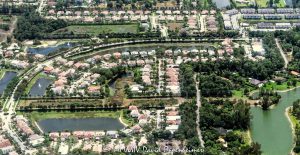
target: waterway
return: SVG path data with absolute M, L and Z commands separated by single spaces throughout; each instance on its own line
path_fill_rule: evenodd
M 58 119 L 48 119 L 42 120 L 38 122 L 39 127 L 43 130 L 43 132 L 52 132 L 67 131 L 65 130 L 72 131 L 89 131 L 108 130 L 119 130 L 124 128 L 124 125 L 116 118 L 60 118 Z
M 11 80 L 18 75 L 16 74 L 18 73 L 10 71 L 6 71 L 4 75 L 0 81 L 0 94 L 2 94 Z
M 49 85 L 53 83 L 53 81 L 45 78 L 41 78 L 39 79 L 38 79 L 32 87 L 29 93 L 30 96 L 34 97 L 41 96 L 45 95 L 46 90 Z
M 286 92 L 279 93 L 282 97 L 278 105 L 271 109 L 267 111 L 263 111 L 260 107 L 251 107 L 251 111 L 253 118 L 251 122 L 251 136 L 253 141 L 261 144 L 261 148 L 263 152 L 263 154 L 268 155 L 288 155 L 291 150 L 293 146 L 293 138 L 291 125 L 288 120 L 288 119 L 285 115 L 285 109 L 293 104 L 293 102 L 300 98 L 300 88 L 298 88 L 293 90 Z
M 36 48 L 28 48 L 28 53 L 34 54 L 38 54 L 47 55 L 53 52 L 55 52 L 59 50 L 64 49 L 70 48 L 74 46 L 72 43 L 66 43 L 64 44 L 63 44 L 55 46 L 42 47 Z

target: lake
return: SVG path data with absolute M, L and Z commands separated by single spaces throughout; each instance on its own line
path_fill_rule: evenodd
M 214 4 L 215 2 L 218 9 L 227 8 L 225 7 L 230 6 L 230 1 L 228 0 L 212 0 L 212 1 Z
M 78 130 L 84 131 L 88 131 L 107 130 L 119 130 L 124 128 L 124 125 L 120 123 L 120 121 L 116 118 L 67 118 L 60 118 L 58 119 L 47 119 L 39 121 L 38 124 L 43 131 L 46 132 L 56 132 L 68 130 L 69 131 L 80 131 Z
M 73 47 L 74 45 L 70 43 L 67 43 L 63 44 L 55 46 L 42 47 L 36 48 L 28 48 L 28 53 L 34 54 L 38 54 L 47 55 L 53 52 L 55 52 L 59 50 Z
M 53 83 L 53 81 L 45 78 L 41 78 L 39 79 L 38 79 L 32 87 L 29 93 L 30 96 L 34 97 L 41 96 L 45 95 L 46 90 L 49 85 Z
M 286 5 L 290 7 L 293 7 L 293 0 L 285 0 Z
M 251 111 L 253 118 L 251 121 L 251 136 L 253 141 L 260 143 L 262 148 L 263 154 L 270 155 L 288 155 L 291 150 L 293 146 L 293 141 L 291 125 L 288 120 L 288 119 L 285 115 L 285 111 L 287 107 L 292 106 L 293 102 L 300 98 L 300 88 L 283 93 L 279 93 L 282 97 L 279 104 L 272 109 L 267 111 L 263 111 L 260 107 L 251 107 Z
M 18 75 L 16 74 L 18 73 L 11 71 L 6 71 L 4 75 L 0 81 L 0 94 L 2 94 L 11 80 Z

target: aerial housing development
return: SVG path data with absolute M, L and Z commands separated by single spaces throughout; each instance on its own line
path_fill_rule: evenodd
M 0 154 L 15 155 L 67 155 L 80 154 L 203 154 L 211 155 L 228 154 L 257 155 L 275 155 L 300 154 L 300 3 L 296 0 L 155 0 L 139 0 L 133 1 L 117 0 L 0 0 Z

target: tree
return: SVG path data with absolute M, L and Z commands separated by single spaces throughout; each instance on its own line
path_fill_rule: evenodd
M 255 143 L 251 143 L 250 147 L 249 145 L 242 147 L 241 152 L 238 154 L 245 155 L 260 155 L 262 154 L 261 147 L 259 143 L 253 142 Z

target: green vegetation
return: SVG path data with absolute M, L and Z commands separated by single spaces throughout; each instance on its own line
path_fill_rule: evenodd
M 41 39 L 48 36 L 49 34 L 50 33 L 56 30 L 67 26 L 67 23 L 63 20 L 58 19 L 58 20 L 45 19 L 38 15 L 38 14 L 34 12 L 30 12 L 24 14 L 18 18 L 17 27 L 14 33 L 15 38 L 22 41 L 26 39 Z
M 206 97 L 228 97 L 232 96 L 232 90 L 233 88 L 231 83 L 230 80 L 225 79 L 217 76 L 218 75 L 211 74 L 213 75 L 205 76 L 200 76 L 200 87 L 202 95 Z
M 0 24 L 0 29 L 5 30 L 3 31 L 8 31 L 9 29 L 9 25 L 7 24 Z
M 295 138 L 294 136 L 295 140 L 295 148 L 294 146 L 293 151 L 296 153 L 300 153 L 300 128 L 299 124 L 300 116 L 300 100 L 298 100 L 293 103 L 291 114 L 292 112 L 292 115 L 293 116 L 297 119 L 291 119 L 293 124 L 296 126 L 294 126 L 295 128 Z M 290 117 L 292 118 L 293 118 L 293 117 Z
M 170 99 L 153 99 L 149 98 L 151 99 L 137 99 L 133 101 L 129 104 L 134 105 L 135 105 L 139 107 L 161 107 L 165 106 L 178 104 L 178 103 L 177 99 L 172 98 Z
M 183 140 L 187 140 L 187 147 L 190 149 L 196 149 L 200 147 L 200 141 L 199 141 L 196 129 L 196 109 L 197 109 L 195 100 L 191 102 L 186 102 L 180 105 L 179 110 L 181 117 L 181 125 L 180 125 L 178 130 L 175 134 L 175 137 L 178 139 Z
M 300 82 L 294 81 L 296 82 L 294 86 L 292 82 L 286 82 L 279 84 L 275 82 L 270 82 L 264 85 L 263 88 L 265 88 L 267 90 L 286 90 L 292 88 L 296 86 L 300 86 Z
M 32 112 L 28 113 L 26 112 L 22 113 L 32 121 L 38 121 L 46 119 L 57 118 L 91 118 L 104 117 L 115 118 L 119 118 L 121 111 L 94 111 L 76 112 L 65 111 L 59 112 L 54 111 L 50 112 Z
M 22 100 L 18 106 L 19 110 L 29 111 L 35 109 L 45 110 L 52 109 L 72 109 L 70 110 L 79 109 L 83 109 L 92 108 L 90 109 L 97 108 L 116 108 L 117 105 L 112 104 L 108 103 L 104 103 L 103 100 L 96 97 L 93 99 L 67 99 L 69 98 L 63 99 L 57 99 L 53 98 L 49 97 L 51 98 L 42 98 L 35 100 Z
M 285 7 L 286 5 L 285 6 L 285 1 L 283 0 L 256 0 L 256 2 L 258 6 L 263 8 L 266 7 L 272 6 L 272 4 L 276 4 L 277 7 Z
M 138 27 L 138 25 L 136 24 L 125 24 L 123 25 L 72 25 L 65 28 L 66 30 L 72 32 L 76 34 L 83 34 L 98 35 L 102 33 L 137 33 Z M 59 29 L 58 31 L 60 31 Z
M 130 116 L 130 111 L 128 110 L 122 110 L 120 114 L 120 117 L 122 121 L 123 122 L 128 125 L 131 126 L 133 126 L 135 122 L 134 123 L 134 119 Z
M 208 154 L 221 154 L 225 152 L 225 154 L 251 154 L 256 155 L 261 154 L 260 145 L 256 143 L 251 143 L 247 132 L 248 132 L 250 125 L 251 114 L 250 113 L 250 106 L 242 101 L 238 101 L 218 100 L 212 101 L 202 100 L 202 107 L 200 110 L 201 119 L 200 121 L 200 125 L 205 143 L 205 152 Z M 227 147 L 223 147 L 226 145 Z
M 261 105 L 263 110 L 268 110 L 271 105 L 278 104 L 281 97 L 278 93 L 270 90 L 267 90 L 263 88 L 261 88 L 259 92 L 260 101 L 260 105 Z
M 192 66 L 188 64 L 181 64 L 180 67 L 180 78 L 182 85 L 181 89 L 182 95 L 183 96 L 187 98 L 190 98 L 196 96 L 196 89 L 194 79 L 193 77 L 194 73 Z

